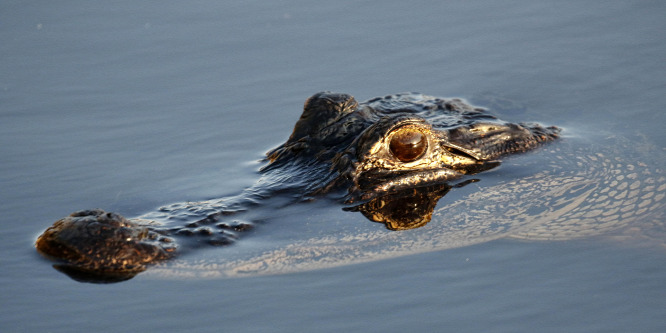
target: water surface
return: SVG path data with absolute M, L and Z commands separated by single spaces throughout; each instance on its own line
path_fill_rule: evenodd
M 93 330 L 232 331 L 420 331 L 663 332 L 666 328 L 666 254 L 663 248 L 597 239 L 559 242 L 530 242 L 502 240 L 460 248 L 304 273 L 237 279 L 163 279 L 149 274 L 115 285 L 78 284 L 57 272 L 33 251 L 34 238 L 56 219 L 76 210 L 99 207 L 133 217 L 168 203 L 221 197 L 239 192 L 254 181 L 262 153 L 286 140 L 306 98 L 318 90 L 350 92 L 359 100 L 402 91 L 461 97 L 494 108 L 505 120 L 532 120 L 564 127 L 571 137 L 584 137 L 593 131 L 642 138 L 663 151 L 666 141 L 663 129 L 666 85 L 664 4 L 655 1 L 569 2 L 509 1 L 505 2 L 343 1 L 317 5 L 306 1 L 247 2 L 239 4 L 199 1 L 187 3 L 84 2 L 32 3 L 5 1 L 0 7 L 0 143 L 1 232 L 0 327 L 10 332 Z M 276 232 L 268 223 L 260 233 L 277 236 L 304 228 L 298 213 Z

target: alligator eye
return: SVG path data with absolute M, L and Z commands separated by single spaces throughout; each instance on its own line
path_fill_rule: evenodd
M 389 145 L 389 149 L 392 155 L 402 162 L 411 162 L 416 160 L 422 156 L 427 149 L 427 139 L 423 133 L 419 130 L 414 128 L 403 128 L 394 133 L 391 137 Z

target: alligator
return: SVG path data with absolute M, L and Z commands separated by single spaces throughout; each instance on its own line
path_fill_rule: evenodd
M 500 120 L 487 109 L 473 106 L 461 99 L 436 97 L 415 93 L 404 93 L 375 98 L 359 104 L 351 94 L 320 92 L 307 99 L 300 117 L 287 141 L 266 153 L 265 163 L 256 184 L 234 197 L 198 202 L 176 203 L 132 220 L 98 209 L 79 211 L 57 221 L 35 241 L 38 252 L 57 262 L 54 267 L 79 281 L 94 282 L 115 282 L 129 279 L 151 266 L 203 245 L 230 245 L 242 235 L 254 232 L 256 223 L 236 218 L 242 213 L 260 206 L 270 206 L 269 198 L 283 198 L 278 205 L 306 202 L 325 197 L 337 202 L 344 210 L 360 212 L 369 220 L 383 223 L 387 230 L 394 231 L 422 228 L 444 210 L 435 210 L 439 200 L 450 191 L 478 181 L 473 175 L 496 168 L 504 156 L 530 151 L 560 137 L 561 128 L 533 123 L 513 123 Z M 465 202 L 456 202 L 449 208 L 453 213 L 471 202 L 496 201 L 494 221 L 481 234 L 495 234 L 494 230 L 512 230 L 512 236 L 530 238 L 558 238 L 561 234 L 587 228 L 572 228 L 571 216 L 586 215 L 594 220 L 578 218 L 577 224 L 598 225 L 593 214 L 598 208 L 576 210 L 575 204 L 601 195 L 597 190 L 613 193 L 612 187 L 627 186 L 635 190 L 637 185 L 607 181 L 604 188 L 589 192 L 584 179 L 557 179 L 557 173 L 550 168 L 543 173 L 517 180 L 523 189 L 507 193 L 513 187 L 495 188 Z M 357 250 L 375 245 L 359 234 L 356 240 L 331 242 L 329 238 L 309 240 L 299 247 L 317 255 L 316 260 L 301 252 L 295 262 L 279 251 L 252 259 L 262 267 L 270 256 L 282 255 L 280 271 L 295 271 L 306 262 L 309 267 L 321 266 L 321 254 L 330 251 L 332 259 L 344 252 L 345 259 L 330 261 L 338 263 L 365 260 L 367 256 Z M 649 195 L 639 191 L 644 200 L 631 208 L 644 210 L 637 213 L 662 212 L 661 199 L 666 188 L 660 170 L 655 170 L 641 185 L 647 185 Z M 530 216 L 549 230 L 532 233 L 511 227 L 522 225 L 515 216 Z M 600 212 L 601 220 L 614 220 L 621 214 L 628 218 L 627 205 L 614 205 L 608 213 Z M 594 162 L 612 168 L 618 165 L 602 154 L 593 152 L 586 155 Z M 252 262 L 235 265 L 246 271 L 259 271 Z M 549 201 L 549 193 L 568 194 L 559 202 Z M 391 242 L 401 243 L 402 233 L 390 233 Z M 522 211 L 516 194 L 527 193 Z M 562 154 L 554 153 L 560 164 L 565 165 Z M 417 251 L 421 247 L 412 245 L 410 251 Z M 351 244 L 361 239 L 364 245 Z M 477 210 L 477 216 L 483 216 L 483 210 Z M 471 207 L 465 214 L 475 214 Z M 632 199 L 639 194 L 630 192 Z M 581 156 L 573 156 L 580 163 Z M 552 226 L 567 225 L 560 229 Z M 356 259 L 348 257 L 353 252 Z

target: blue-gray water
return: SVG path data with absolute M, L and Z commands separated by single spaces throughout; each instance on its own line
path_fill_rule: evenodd
M 639 133 L 661 150 L 665 147 L 666 69 L 666 4 L 658 1 L 553 2 L 523 1 L 492 2 L 382 1 L 278 1 L 231 3 L 211 1 L 171 2 L 4 1 L 0 6 L 0 250 L 0 330 L 4 332 L 135 331 L 244 331 L 391 332 L 395 331 L 510 332 L 665 332 L 666 324 L 666 250 L 657 247 L 598 240 L 554 242 L 496 241 L 479 245 L 305 273 L 239 279 L 167 280 L 141 275 L 127 282 L 111 285 L 78 284 L 54 270 L 33 251 L 34 238 L 54 220 L 79 209 L 100 207 L 133 217 L 163 204 L 233 195 L 253 183 L 262 153 L 287 138 L 306 98 L 318 90 L 348 91 L 360 100 L 400 91 L 418 91 L 432 95 L 464 97 L 481 103 L 494 95 L 528 109 L 541 122 L 576 129 L 602 129 L 628 135 Z M 268 223 L 260 232 L 270 236 L 271 227 Z

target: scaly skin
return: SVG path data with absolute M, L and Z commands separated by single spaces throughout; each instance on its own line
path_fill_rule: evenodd
M 252 228 L 252 223 L 229 224 L 221 221 L 227 216 L 254 206 L 266 198 L 283 193 L 299 194 L 302 199 L 334 192 L 344 192 L 342 201 L 360 211 L 370 219 L 385 223 L 389 229 L 399 230 L 423 226 L 429 221 L 436 203 L 450 188 L 449 181 L 496 167 L 501 156 L 531 150 L 558 137 L 560 129 L 536 124 L 503 122 L 482 109 L 471 106 L 458 99 L 445 99 L 411 93 L 375 98 L 359 104 L 351 95 L 323 92 L 314 95 L 306 101 L 303 112 L 288 141 L 267 153 L 267 164 L 261 171 L 262 176 L 255 186 L 236 197 L 198 205 L 173 205 L 162 210 L 166 213 L 192 215 L 199 217 L 185 226 L 168 228 L 138 221 L 132 222 L 119 215 L 98 210 L 77 212 L 56 222 L 38 238 L 36 245 L 39 252 L 58 261 L 60 268 L 82 280 L 109 281 L 126 279 L 143 270 L 147 265 L 174 257 L 179 250 L 174 238 L 189 235 L 204 237 L 209 244 L 224 245 L 231 243 L 244 231 Z M 412 211 L 406 206 L 385 206 L 386 196 L 400 196 L 406 191 L 426 209 Z

